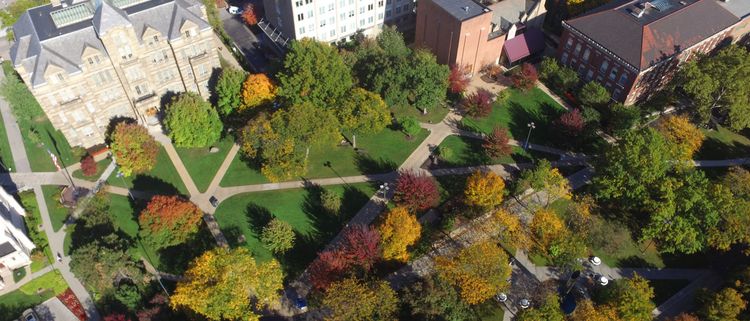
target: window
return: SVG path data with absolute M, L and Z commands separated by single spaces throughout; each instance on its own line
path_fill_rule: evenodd
M 593 78 L 594 69 L 593 71 L 593 69 L 589 69 L 586 75 L 586 80 L 589 81 Z
M 587 47 L 583 54 L 583 58 L 582 56 L 583 61 L 588 62 L 590 55 L 590 49 L 588 48 Z
M 305 33 L 305 29 L 303 25 L 302 27 L 299 28 L 299 34 L 303 34 Z
M 81 122 L 85 120 L 85 116 L 84 115 L 80 110 L 77 110 L 71 113 L 75 122 Z
M 579 65 L 577 72 L 581 77 L 584 75 L 585 71 L 585 66 L 586 65 L 583 64 Z
M 312 18 L 313 16 L 314 11 L 313 10 L 309 10 L 307 14 L 308 19 L 309 18 Z
M 567 63 L 568 57 L 568 53 L 566 52 L 564 52 L 561 57 L 561 61 L 563 65 L 566 65 Z
M 155 44 L 159 42 L 159 40 L 158 35 L 154 35 L 153 37 L 148 38 L 147 43 L 150 46 Z
M 205 64 L 202 64 L 198 66 L 198 72 L 199 76 L 206 76 L 208 73 L 208 69 Z
M 373 10 L 374 9 L 374 5 L 372 4 L 368 4 L 367 9 L 369 11 Z
M 383 13 L 382 12 L 378 14 L 378 20 L 382 20 L 383 18 Z
M 365 10 L 365 7 L 360 7 L 359 13 L 362 14 L 364 14 Z
M 64 77 L 62 73 L 58 73 L 55 75 L 58 81 L 64 81 Z
M 620 98 L 621 92 L 621 88 L 620 90 L 619 88 L 615 90 L 612 95 L 612 99 L 617 100 Z
M 623 73 L 620 77 L 618 81 L 618 84 L 622 86 L 624 86 L 626 83 L 628 79 L 628 75 L 625 73 Z
M 96 111 L 96 110 L 91 102 L 86 102 L 86 104 L 85 105 L 87 110 L 91 113 L 95 113 Z
M 565 45 L 565 49 L 568 50 L 571 48 L 573 43 L 573 39 L 572 38 L 568 38 L 568 39 Z
M 335 28 L 334 30 L 333 28 L 330 32 L 330 37 L 334 37 L 336 34 Z
M 301 13 L 297 15 L 297 20 L 300 21 L 304 20 L 304 15 L 305 14 Z
M 387 10 L 385 13 L 385 17 L 391 17 L 391 10 Z
M 378 7 L 383 7 L 384 5 L 384 4 L 383 0 L 379 0 L 381 1 L 378 1 Z
M 360 26 L 364 26 L 365 24 L 365 20 L 363 19 L 361 19 L 359 24 Z
M 392 3 L 392 0 L 386 0 L 386 4 L 389 5 Z
M 396 7 L 395 13 L 397 14 L 401 13 L 402 9 L 400 6 L 398 7 Z
M 134 89 L 139 97 L 142 96 L 143 96 L 149 93 L 148 90 L 148 86 L 145 84 L 139 84 L 141 85 L 136 85 Z
M 123 46 L 118 47 L 118 52 L 120 55 L 122 60 L 127 60 L 131 58 L 132 58 L 132 51 L 130 47 L 131 46 L 125 45 Z
M 320 7 L 319 9 L 319 13 L 322 14 L 324 14 L 326 11 L 325 7 Z
M 301 0 L 299 0 L 295 2 L 295 7 L 299 7 L 303 5 L 303 1 Z
M 580 54 L 582 47 L 580 43 L 578 44 L 577 44 L 575 48 L 574 55 L 576 55 L 576 57 L 579 53 Z
M 348 17 L 354 17 L 354 12 L 355 14 L 354 10 L 350 10 L 352 11 L 349 11 Z
M 375 17 L 371 16 L 369 17 L 368 18 L 368 23 L 371 23 L 369 24 L 373 23 L 374 19 L 374 18 Z
M 341 26 L 341 32 L 342 34 L 346 33 L 346 25 L 342 25 L 344 26 Z
M 95 55 L 88 58 L 88 63 L 91 65 L 95 64 L 99 64 L 100 62 L 100 60 L 99 55 Z
M 334 5 L 333 3 L 332 3 L 328 5 L 328 11 L 333 11 L 335 6 Z
M 340 16 L 340 20 L 344 20 L 346 17 L 346 13 L 341 13 Z
M 349 0 L 348 4 L 349 2 L 349 5 L 353 5 L 354 4 L 354 0 Z
M 614 81 L 615 80 L 619 70 L 618 69 L 617 67 L 613 67 L 611 71 L 609 77 L 609 79 Z
M 322 27 L 326 26 L 326 22 L 328 21 L 324 20 L 321 20 L 320 25 L 320 27 Z
M 314 0 L 305 0 L 305 4 L 311 4 L 313 1 Z
M 608 68 L 609 66 L 609 62 L 608 60 L 604 60 L 601 65 L 599 71 L 600 74 L 604 74 Z
M 344 7 L 346 5 L 346 1 L 345 0 L 341 0 L 339 6 L 340 7 Z
M 184 34 L 185 36 L 185 38 L 190 38 L 192 36 L 193 32 L 190 30 L 186 30 Z

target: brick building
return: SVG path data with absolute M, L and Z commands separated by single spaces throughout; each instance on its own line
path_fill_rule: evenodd
M 748 14 L 750 10 L 750 1 L 694 0 L 621 0 L 608 4 L 582 16 L 563 22 L 564 29 L 557 55 L 561 63 L 577 71 L 583 81 L 598 81 L 611 93 L 612 99 L 629 105 L 647 99 L 674 78 L 680 64 L 696 53 L 706 53 L 730 41 L 735 41 L 748 32 Z
M 420 0 L 417 12 L 417 23 L 415 33 L 415 46 L 429 48 L 436 56 L 439 63 L 464 66 L 472 75 L 488 65 L 501 63 L 505 42 L 524 33 L 526 29 L 539 28 L 543 22 L 545 1 L 517 0 L 504 0 L 487 6 L 471 0 Z M 519 37 L 518 45 L 539 49 L 539 44 L 527 46 L 527 38 L 543 42 L 542 37 Z

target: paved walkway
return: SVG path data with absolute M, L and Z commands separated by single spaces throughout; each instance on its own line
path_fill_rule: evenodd
M 53 270 L 53 266 L 49 265 L 35 272 L 28 275 L 18 282 L 17 283 L 9 284 L 6 281 L 6 286 L 0 290 L 0 296 L 16 290 L 22 286 L 39 277 Z M 27 266 L 27 272 L 31 268 Z
M 3 122 L 5 126 L 15 166 L 14 171 L 19 172 L 31 172 L 31 169 L 23 142 L 21 131 L 9 105 L 3 98 L 0 98 L 0 111 L 2 114 Z M 0 72 L 0 83 L 4 83 L 6 78 L 3 72 Z

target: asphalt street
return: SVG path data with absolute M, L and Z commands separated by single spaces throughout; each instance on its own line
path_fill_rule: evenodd
M 252 33 L 248 26 L 242 21 L 240 15 L 232 15 L 225 10 L 220 10 L 221 19 L 222 19 L 225 30 L 235 43 L 236 49 L 241 51 L 241 52 L 249 63 L 254 72 L 263 72 L 268 64 L 268 59 L 266 59 L 261 49 L 261 41 L 256 35 Z

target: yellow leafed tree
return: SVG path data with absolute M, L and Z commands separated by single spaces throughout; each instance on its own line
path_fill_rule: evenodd
M 548 209 L 539 209 L 534 215 L 529 227 L 534 242 L 539 251 L 546 253 L 552 244 L 564 236 L 568 232 L 563 222 L 556 213 Z
M 674 155 L 677 159 L 686 161 L 691 160 L 695 152 L 699 150 L 706 136 L 684 116 L 668 116 L 661 121 L 657 127 L 657 129 L 667 140 L 670 144 Z
M 618 315 L 616 309 L 609 305 L 599 305 L 595 306 L 591 300 L 581 300 L 575 310 L 572 316 L 572 321 L 620 321 L 622 320 Z
M 245 247 L 230 250 L 220 247 L 206 252 L 191 263 L 182 281 L 178 282 L 170 303 L 173 308 L 183 308 L 191 310 L 211 320 L 258 320 L 259 316 L 253 312 L 253 308 L 259 310 L 278 301 L 280 292 L 283 288 L 283 273 L 278 262 L 274 260 L 258 264 Z M 250 302 L 255 302 L 254 306 L 249 306 Z
M 492 228 L 496 229 L 498 232 L 499 239 L 505 244 L 521 249 L 526 249 L 529 240 L 528 231 L 521 221 L 519 216 L 510 213 L 504 209 L 500 209 L 493 214 L 493 224 Z
M 421 226 L 415 215 L 408 212 L 406 208 L 402 207 L 397 207 L 389 211 L 379 228 L 381 236 L 381 246 L 383 254 L 383 258 L 387 260 L 407 261 L 409 257 L 407 247 L 416 243 L 420 236 L 421 232 Z
M 464 193 L 467 205 L 478 206 L 484 208 L 493 208 L 499 206 L 502 202 L 505 189 L 505 184 L 503 179 L 498 175 L 491 171 L 476 171 L 467 179 L 466 186 Z
M 242 103 L 239 110 L 243 111 L 250 108 L 254 108 L 270 102 L 276 97 L 277 89 L 269 77 L 264 74 L 250 74 L 242 85 Z
M 480 304 L 508 287 L 508 280 L 511 275 L 511 267 L 507 264 L 508 257 L 504 250 L 491 241 L 484 241 L 470 246 L 461 250 L 458 255 L 452 258 L 439 256 L 436 260 L 436 269 L 439 277 L 447 283 L 452 285 L 459 289 L 462 300 L 466 303 L 472 305 Z

